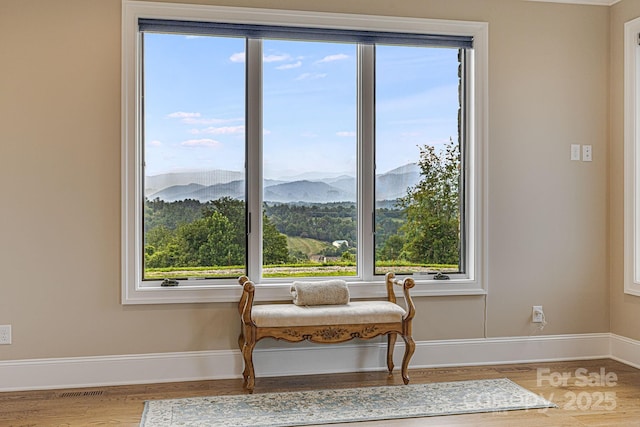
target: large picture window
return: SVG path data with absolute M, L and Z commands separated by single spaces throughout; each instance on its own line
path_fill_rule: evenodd
M 230 8 L 128 2 L 124 6 L 123 119 L 123 303 L 235 300 L 238 289 L 234 279 L 243 274 L 266 286 L 264 299 L 286 296 L 286 283 L 296 278 L 344 277 L 358 296 L 375 295 L 386 271 L 415 276 L 424 293 L 482 293 L 483 232 L 482 173 L 484 128 L 481 110 L 484 98 L 478 76 L 485 78 L 486 24 L 370 18 L 366 25 L 351 15 L 305 14 L 307 25 L 300 26 L 300 13 L 273 15 L 267 11 Z

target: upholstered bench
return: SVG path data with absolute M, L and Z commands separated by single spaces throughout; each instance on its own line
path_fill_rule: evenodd
M 398 333 L 406 343 L 402 366 L 402 377 L 405 384 L 409 383 L 408 365 L 416 347 L 412 335 L 412 320 L 415 314 L 415 307 L 408 291 L 416 284 L 410 277 L 402 281 L 395 278 L 394 273 L 386 273 L 387 301 L 353 301 L 346 304 L 302 306 L 291 303 L 281 304 L 254 304 L 255 286 L 245 275 L 238 280 L 244 290 L 239 305 L 239 311 L 241 318 L 241 332 L 238 342 L 244 361 L 244 387 L 252 392 L 255 385 L 255 372 L 253 362 L 253 351 L 257 342 L 265 337 L 294 342 L 306 340 L 317 343 L 341 343 L 355 338 L 368 339 L 387 334 L 387 367 L 390 375 L 393 370 L 393 351 Z M 396 303 L 393 285 L 402 287 L 406 304 L 406 309 Z

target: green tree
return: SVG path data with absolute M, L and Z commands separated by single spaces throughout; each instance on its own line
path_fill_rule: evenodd
M 178 228 L 177 232 L 182 252 L 181 262 L 183 266 L 199 266 L 232 265 L 244 264 L 244 246 L 236 243 L 235 232 L 232 222 L 218 211 L 215 211 L 205 218 L 199 219 L 189 224 L 184 224 Z
M 171 242 L 158 250 L 154 246 L 150 245 L 145 247 L 145 265 L 149 268 L 157 268 L 179 266 L 182 255 L 181 247 L 176 243 Z
M 241 200 L 235 199 L 228 197 L 222 197 L 222 198 L 209 202 L 203 210 L 203 217 L 208 217 L 214 212 L 218 212 L 228 219 L 232 228 L 234 243 L 241 247 L 246 247 L 246 217 L 245 202 Z
M 289 251 L 286 236 L 278 231 L 272 221 L 267 217 L 266 212 L 263 216 L 263 264 L 282 264 L 288 262 L 289 258 Z
M 344 251 L 341 256 L 341 260 L 347 262 L 351 262 L 355 261 L 355 255 L 348 251 Z
M 400 233 L 400 228 L 406 221 L 406 213 L 404 209 L 398 209 L 396 203 L 396 209 L 380 208 L 376 208 L 376 231 L 375 235 L 376 261 L 399 260 L 404 243 L 404 238 Z
M 181 256 L 181 251 L 176 239 L 175 232 L 164 225 L 161 224 L 156 226 L 145 234 L 145 266 L 151 268 L 158 268 L 175 266 L 180 262 Z
M 377 260 L 397 260 L 401 259 L 405 242 L 404 237 L 398 234 L 394 234 L 387 237 L 381 249 L 378 250 L 377 255 Z
M 460 256 L 460 155 L 459 146 L 450 140 L 441 153 L 437 153 L 434 147 L 425 145 L 420 148 L 420 157 L 419 166 L 421 170 L 421 181 L 414 187 L 410 189 L 407 195 L 399 201 L 399 205 L 406 210 L 407 220 L 400 230 L 404 237 L 404 244 L 401 256 L 413 262 L 428 263 L 458 264 Z
M 174 238 L 173 231 L 164 225 L 160 224 L 147 232 L 145 235 L 145 246 L 152 246 L 156 248 L 160 248 L 165 246 L 169 244 Z

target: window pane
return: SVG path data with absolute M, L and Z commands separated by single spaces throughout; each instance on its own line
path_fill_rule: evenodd
M 459 272 L 462 268 L 460 214 L 461 209 L 460 138 L 459 116 L 460 104 L 459 51 L 455 49 L 393 46 L 376 46 L 376 157 L 375 274 L 383 274 L 388 271 L 407 274 L 418 272 Z
M 244 68 L 245 42 L 243 38 L 207 37 L 144 33 L 144 101 L 143 105 L 144 169 L 144 279 L 237 277 L 246 271 L 245 170 L 245 77 Z
M 352 44 L 316 42 L 265 40 L 263 46 L 263 113 L 264 137 L 263 150 L 264 172 L 263 195 L 265 213 L 263 235 L 263 273 L 264 277 L 356 275 L 357 228 L 356 219 L 356 151 L 357 65 L 356 46 Z

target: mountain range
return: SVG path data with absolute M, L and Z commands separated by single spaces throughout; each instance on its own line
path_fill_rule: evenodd
M 245 190 L 244 174 L 236 171 L 213 170 L 200 172 L 170 173 L 145 177 L 145 194 L 148 199 L 158 199 L 168 202 L 191 199 L 204 202 L 224 197 L 243 199 Z M 354 202 L 356 198 L 356 179 L 346 175 L 323 177 L 318 172 L 314 174 L 273 180 L 264 180 L 264 202 L 292 203 L 301 202 L 319 203 L 340 202 Z M 405 195 L 408 188 L 416 185 L 420 179 L 420 170 L 417 164 L 410 163 L 376 176 L 376 200 L 394 200 Z

